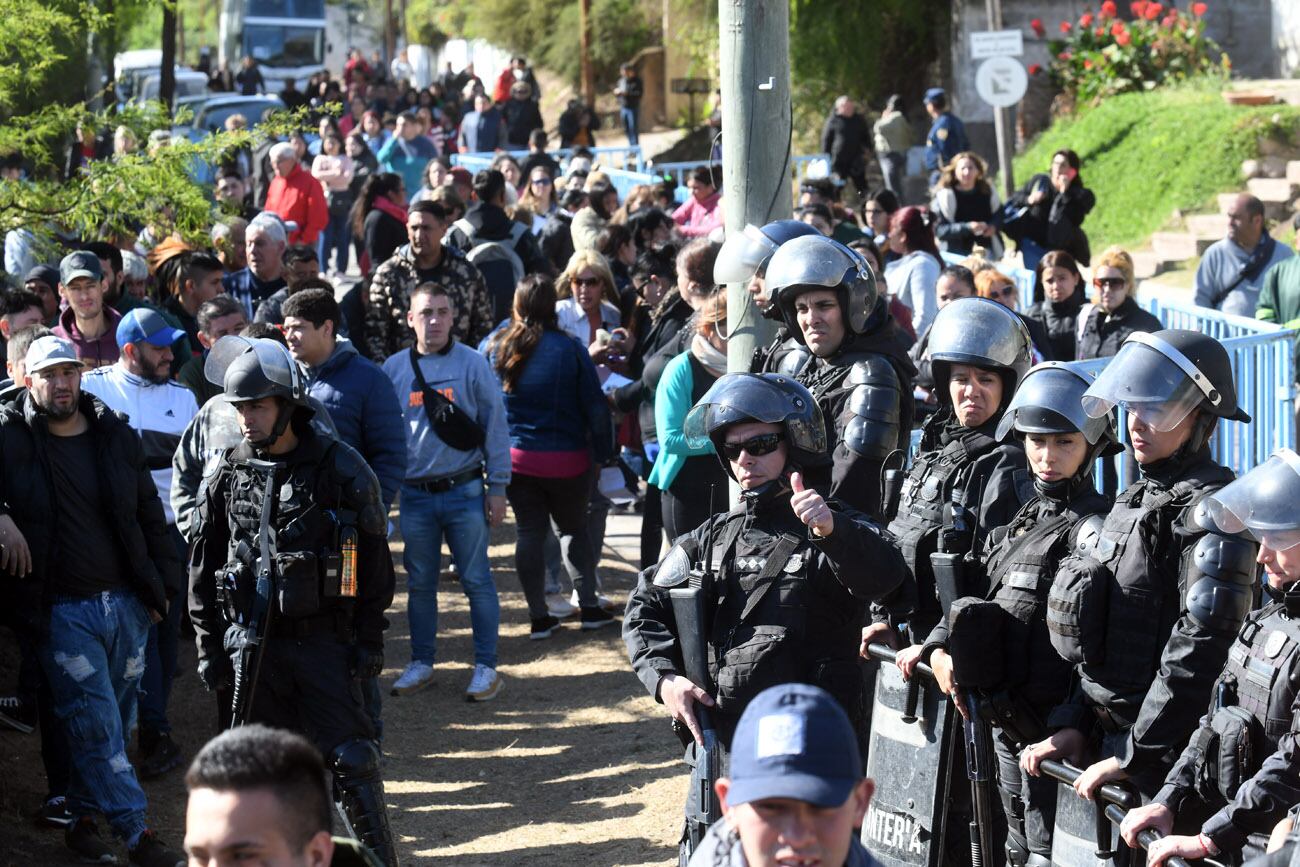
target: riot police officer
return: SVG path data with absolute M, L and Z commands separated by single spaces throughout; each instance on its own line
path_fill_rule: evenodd
M 204 374 L 237 410 L 244 441 L 223 453 L 203 482 L 190 567 L 190 609 L 197 636 L 199 675 L 210 690 L 233 687 L 233 724 L 255 721 L 304 732 L 325 755 L 334 775 L 336 795 L 357 837 L 388 865 L 397 864 L 383 797 L 379 750 L 354 677 L 377 676 L 383 665 L 384 612 L 393 599 L 394 573 L 386 538 L 386 519 L 376 478 L 355 449 L 315 432 L 302 375 L 285 347 L 271 340 L 226 336 L 211 348 Z
M 816 235 L 818 230 L 806 223 L 792 219 L 772 221 L 760 228 L 748 223 L 741 232 L 732 234 L 725 239 L 714 264 L 714 282 L 721 286 L 732 283 L 743 283 L 763 317 L 783 324 L 769 346 L 755 348 L 749 370 L 753 372 L 780 372 L 794 378 L 811 357 L 806 348 L 791 338 L 789 331 L 784 326 L 779 309 L 771 303 L 766 284 L 766 270 L 771 257 L 782 244 L 797 237 Z
M 796 376 L 811 391 L 831 429 L 833 462 L 829 494 L 870 515 L 882 516 L 880 482 L 882 467 L 893 452 L 907 453 L 913 416 L 912 379 L 916 371 L 908 354 L 910 339 L 895 322 L 879 292 L 871 266 L 860 254 L 820 234 L 795 238 L 779 246 L 767 266 L 766 287 L 792 338 L 813 355 Z
M 1300 799 L 1300 761 L 1293 732 L 1300 678 L 1300 553 L 1300 456 L 1290 449 L 1280 449 L 1267 461 L 1203 500 L 1203 508 L 1221 531 L 1244 533 L 1261 542 L 1257 560 L 1264 568 L 1266 605 L 1250 613 L 1230 648 L 1227 666 L 1216 681 L 1208 711 L 1152 803 L 1129 812 L 1121 830 L 1131 845 L 1140 829 L 1153 827 L 1165 835 L 1150 852 L 1151 864 L 1173 855 L 1196 858 L 1208 855 L 1240 863 L 1241 858 L 1263 853 L 1270 831 Z M 1177 824 L 1187 826 L 1186 816 L 1201 818 L 1213 811 L 1207 820 L 1184 828 L 1190 835 L 1168 836 Z
M 1052 648 L 1046 624 L 1048 593 L 1060 560 L 1070 552 L 1085 518 L 1108 512 L 1111 502 L 1095 490 L 1092 473 L 1096 459 L 1121 452 L 1112 417 L 1090 418 L 1079 403 L 1092 378 L 1067 364 L 1048 362 L 1032 368 L 1021 383 L 997 428 L 998 438 L 1016 437 L 1023 442 L 1037 496 L 1024 506 L 1006 526 L 992 529 L 983 557 L 988 584 L 983 599 L 959 599 L 947 623 L 937 627 L 927 644 L 939 644 L 929 659 L 943 692 L 974 692 L 981 714 L 999 726 L 993 743 L 998 765 L 999 790 L 1007 823 L 1007 862 L 1015 867 L 1049 864 L 1057 787 L 1049 780 L 1025 776 L 1017 763 L 1020 748 L 1044 736 L 1043 721 L 1069 690 L 1070 667 Z
M 1164 330 L 1131 335 L 1086 393 L 1082 407 L 1091 417 L 1101 417 L 1120 405 L 1126 409 L 1129 443 L 1142 477 L 1122 493 L 1105 519 L 1090 518 L 1078 536 L 1075 551 L 1062 562 L 1050 592 L 1048 625 L 1053 646 L 1075 666 L 1075 687 L 1069 699 L 1048 715 L 1051 737 L 1026 749 L 1021 765 L 1035 775 L 1042 759 L 1085 754 L 1092 762 L 1073 785 L 1078 795 L 1091 799 L 1103 783 L 1126 779 L 1147 799 L 1153 798 L 1196 727 L 1199 714 L 1253 599 L 1255 544 L 1225 532 L 1208 511 L 1196 509 L 1203 499 L 1233 480 L 1231 471 L 1214 462 L 1207 445 L 1220 419 L 1250 421 L 1238 406 L 1229 358 L 1217 340 L 1195 331 Z
M 989 299 L 965 298 L 953 302 L 938 313 L 930 332 L 930 357 L 941 408 L 925 423 L 918 454 L 903 485 L 896 514 L 888 527 L 900 545 L 909 569 L 910 610 L 874 609 L 873 624 L 863 632 L 863 652 L 869 642 L 882 641 L 899 647 L 898 623 L 906 619 L 912 645 L 899 653 L 900 667 L 907 676 L 925 651 L 924 642 L 946 613 L 947 605 L 967 592 L 963 584 L 982 589 L 977 555 L 991 529 L 1006 524 L 1035 493 L 1019 441 L 999 442 L 995 432 L 1020 381 L 1030 367 L 1030 338 L 1022 322 L 1012 311 Z M 935 562 L 944 564 L 936 582 Z
M 685 435 L 694 449 L 711 443 L 741 490 L 740 503 L 679 539 L 658 566 L 643 572 L 628 602 L 622 632 L 634 670 L 652 696 L 665 705 L 690 747 L 687 760 L 698 768 L 701 748 L 712 749 L 697 711 L 704 709 L 724 750 L 747 703 L 766 687 L 783 682 L 806 682 L 823 687 L 841 703 L 860 731 L 865 712 L 857 649 L 859 629 L 868 603 L 895 590 L 903 578 L 903 560 L 885 532 L 863 515 L 817 494 L 816 487 L 829 470 L 825 429 L 819 408 L 806 388 L 779 374 L 734 373 L 721 377 L 686 416 Z M 685 843 L 700 838 L 707 823 L 697 800 L 710 792 L 710 780 L 691 788 Z M 699 608 L 688 607 L 684 591 L 696 591 Z

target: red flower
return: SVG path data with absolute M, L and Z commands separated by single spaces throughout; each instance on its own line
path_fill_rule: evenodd
M 1117 21 L 1111 26 L 1110 31 L 1111 35 L 1118 37 L 1121 33 L 1125 32 L 1125 28 L 1124 23 L 1120 21 Z
M 1103 38 L 1106 34 L 1106 27 L 1100 26 L 1095 29 L 1094 34 L 1098 39 Z
M 1035 35 L 1041 38 L 1045 36 L 1045 28 L 1041 19 L 1035 18 L 1031 20 L 1030 25 Z
M 1159 3 L 1149 3 L 1146 8 L 1144 14 L 1145 20 L 1153 21 L 1160 17 L 1164 10 L 1163 6 Z
M 1101 5 L 1100 11 L 1102 16 L 1107 18 L 1111 18 L 1117 16 L 1117 8 L 1116 3 L 1111 0 L 1106 0 Z
M 1094 19 L 1092 13 L 1084 13 L 1079 20 L 1079 27 L 1085 28 L 1090 27 Z
M 1089 59 L 1084 59 L 1084 68 L 1087 70 L 1091 70 L 1093 67 L 1093 62 Z
M 1064 34 L 1070 32 L 1072 28 L 1071 22 L 1067 21 L 1062 21 L 1059 26 L 1060 32 Z
M 1071 60 L 1072 55 L 1068 52 L 1062 52 L 1057 55 L 1057 59 L 1063 62 L 1067 62 Z
M 1115 39 L 1116 43 L 1121 46 L 1128 46 L 1131 42 L 1131 35 L 1128 31 L 1124 31 L 1116 34 Z
M 1166 28 L 1172 28 L 1179 22 L 1179 17 L 1176 10 L 1170 10 L 1169 14 L 1161 21 L 1161 25 Z
M 1140 18 L 1143 16 L 1147 3 L 1143 0 L 1135 0 L 1135 2 L 1130 3 L 1130 8 L 1132 15 L 1136 18 Z
M 1196 2 L 1191 4 L 1190 8 L 1194 16 L 1201 17 L 1206 13 L 1208 7 L 1206 3 L 1202 2 Z
M 1032 76 L 1037 75 L 1042 71 L 1042 67 L 1036 63 L 1032 64 L 1028 67 L 1028 74 Z

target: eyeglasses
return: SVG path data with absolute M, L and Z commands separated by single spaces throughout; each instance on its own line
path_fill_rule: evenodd
M 554 182 L 548 177 L 537 178 L 531 179 L 530 183 L 536 185 L 547 186 L 551 186 Z
M 766 455 L 774 452 L 785 438 L 784 432 L 773 432 L 754 436 L 740 442 L 723 442 L 722 449 L 724 456 L 730 461 L 738 461 L 743 450 L 755 457 Z
M 1101 289 L 1112 288 L 1123 288 L 1126 284 L 1126 280 L 1121 277 L 1097 277 L 1093 282 L 1096 287 Z
M 1015 295 L 1016 291 L 1016 287 L 1011 284 L 1007 284 L 994 288 L 991 290 L 994 295 L 1002 297 L 1011 297 Z
M 580 286 L 600 286 L 602 281 L 597 277 L 574 277 L 570 279 L 571 285 Z

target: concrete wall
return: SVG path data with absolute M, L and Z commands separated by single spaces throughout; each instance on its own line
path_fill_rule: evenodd
M 1296 77 L 1300 70 L 1300 4 L 1293 0 L 1273 0 L 1272 19 L 1272 39 L 1278 66 L 1277 73 L 1279 77 L 1287 78 Z

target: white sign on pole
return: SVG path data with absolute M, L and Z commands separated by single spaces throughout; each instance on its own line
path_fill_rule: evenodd
M 977 71 L 975 80 L 976 90 L 981 99 L 995 108 L 1006 108 L 1014 105 L 1022 99 L 1027 89 L 1028 77 L 1025 69 L 1020 62 L 1010 57 L 998 56 L 983 61 Z
M 978 31 L 970 33 L 971 48 L 971 59 L 976 60 L 982 60 L 994 57 L 1017 57 L 1023 55 L 1023 36 L 1022 31 L 1018 30 Z

